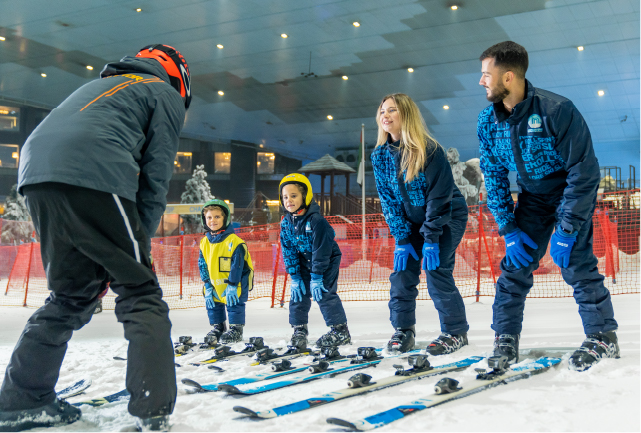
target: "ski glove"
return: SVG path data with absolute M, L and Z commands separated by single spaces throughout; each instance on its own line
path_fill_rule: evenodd
M 569 266 L 570 256 L 574 243 L 575 243 L 578 232 L 575 232 L 571 234 L 566 233 L 558 227 L 557 228 L 551 239 L 550 254 L 552 257 L 555 264 L 561 268 L 566 268 Z
M 291 285 L 291 302 L 301 302 L 303 297 L 306 293 L 306 289 L 301 277 L 299 274 L 294 274 L 290 276 L 292 280 Z
M 411 243 L 403 245 L 397 245 L 394 251 L 394 260 L 393 271 L 405 271 L 407 266 L 408 256 L 411 254 L 414 259 L 418 261 L 419 258 Z
M 311 276 L 311 281 L 310 285 L 312 297 L 314 301 L 319 302 L 322 298 L 322 292 L 329 292 L 325 288 L 323 284 L 323 275 L 316 274 L 312 273 Z
M 518 269 L 528 266 L 533 260 L 532 256 L 528 254 L 524 247 L 524 244 L 533 249 L 537 249 L 538 247 L 536 243 L 524 232 L 520 229 L 516 229 L 515 231 L 509 233 L 504 236 L 506 247 L 506 259 L 508 266 L 512 265 Z
M 225 290 L 224 295 L 226 298 L 226 303 L 228 307 L 232 307 L 239 303 L 239 299 L 237 293 L 237 289 L 238 289 L 237 285 L 228 284 L 226 289 Z
M 423 270 L 430 271 L 434 271 L 440 266 L 439 247 L 439 243 L 429 243 L 425 242 L 423 246 L 422 252 L 424 257 L 423 260 Z
M 206 308 L 212 310 L 214 309 L 214 298 L 219 299 L 215 290 L 213 286 L 210 282 L 206 282 L 205 284 L 204 293 Z

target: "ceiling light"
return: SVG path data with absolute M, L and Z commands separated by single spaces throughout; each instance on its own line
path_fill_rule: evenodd
M 348 80 L 348 76 L 344 75 L 342 77 L 343 80 Z
M 225 47 L 221 44 L 217 44 L 217 48 L 222 49 Z
M 331 115 L 327 115 L 327 119 L 329 120 L 333 120 L 333 116 Z
M 451 8 L 453 10 L 457 10 L 458 8 L 458 6 L 456 5 L 452 5 Z
M 43 78 L 48 76 L 46 75 L 48 74 L 44 73 L 39 74 L 42 76 L 40 77 L 44 77 Z
M 259 147 L 262 148 L 265 146 L 262 144 L 260 144 Z
M 410 67 L 410 68 L 407 69 L 408 72 L 413 73 L 414 71 L 414 69 Z
M 448 105 L 444 105 L 443 107 L 444 108 L 442 109 L 449 110 L 450 107 Z
M 596 93 L 600 96 L 604 96 L 605 92 L 602 90 L 600 90 Z
M 88 66 L 87 64 L 86 69 L 91 70 L 95 69 L 92 67 L 94 66 L 89 65 Z
M 0 41 L 4 41 L 7 39 L 3 36 L 0 36 Z
M 141 8 L 137 8 L 136 11 L 136 12 L 140 12 L 143 10 Z
M 217 93 L 222 96 L 224 95 L 224 91 L 220 90 L 217 92 Z
M 582 46 L 578 46 L 577 49 L 579 51 L 583 51 L 584 49 L 584 47 Z
M 288 35 L 284 33 L 282 35 L 281 33 L 281 37 L 285 39 L 288 38 Z
M 360 27 L 361 24 L 358 22 L 356 21 L 352 23 L 354 27 Z
M 18 152 L 12 152 L 11 156 L 12 156 L 13 159 L 18 159 L 19 155 Z

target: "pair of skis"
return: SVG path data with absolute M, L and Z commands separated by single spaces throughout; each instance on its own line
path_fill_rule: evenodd
M 354 421 L 349 421 L 338 418 L 328 418 L 327 422 L 347 429 L 351 431 L 366 431 L 375 429 L 389 424 L 413 413 L 433 407 L 505 384 L 519 380 L 526 379 L 546 371 L 561 362 L 561 358 L 552 358 L 544 357 L 532 362 L 516 366 L 511 369 L 496 369 L 491 372 L 478 374 L 476 379 L 464 383 L 459 388 L 457 380 L 446 378 L 438 382 L 435 386 L 435 394 L 415 400 L 408 404 L 403 405 Z
M 337 418 L 329 418 L 326 422 L 356 431 L 364 431 L 383 426 L 412 413 L 477 393 L 499 385 L 526 378 L 543 372 L 560 363 L 562 359 L 542 357 L 533 362 L 517 366 L 511 369 L 499 368 L 485 374 L 484 368 L 476 380 L 459 387 L 457 381 L 447 378 L 437 382 L 436 395 L 413 401 L 408 405 L 402 405 L 357 421 L 348 421 Z M 396 365 L 397 371 L 395 375 L 383 378 L 375 382 L 370 382 L 371 377 L 361 374 L 354 375 L 348 382 L 348 388 L 324 394 L 318 397 L 305 399 L 294 403 L 257 412 L 241 406 L 235 406 L 233 410 L 249 417 L 261 419 L 268 419 L 299 412 L 354 396 L 400 384 L 412 380 L 434 376 L 464 369 L 482 360 L 482 357 L 471 357 L 457 362 L 432 368 L 424 355 L 409 357 L 410 365 L 414 364 L 411 369 L 405 370 Z
M 289 360 L 282 359 L 272 365 L 273 372 L 259 373 L 250 377 L 244 377 L 216 384 L 202 385 L 191 379 L 182 379 L 182 383 L 196 392 L 209 392 L 222 391 L 229 394 L 244 395 L 251 395 L 274 390 L 328 376 L 334 375 L 353 370 L 365 368 L 380 363 L 383 358 L 377 354 L 377 350 L 371 347 L 360 347 L 357 356 L 341 356 L 336 348 L 330 348 L 324 351 L 324 356 L 311 365 L 292 368 Z M 288 380 L 273 383 L 246 390 L 240 390 L 236 386 L 269 380 L 292 374 L 307 371 L 312 374 L 296 376 Z M 350 364 L 340 368 L 332 368 L 333 365 L 341 364 L 349 361 Z M 331 354 L 327 353 L 331 350 Z

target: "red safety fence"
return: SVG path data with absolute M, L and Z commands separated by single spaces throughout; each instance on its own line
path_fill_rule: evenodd
M 326 217 L 336 232 L 335 238 L 342 252 L 339 281 L 339 295 L 343 301 L 381 301 L 389 299 L 389 276 L 392 271 L 394 241 L 381 214 L 369 214 L 364 219 L 360 215 Z M 639 192 L 633 191 L 607 196 L 601 200 L 593 217 L 594 240 L 593 249 L 599 261 L 598 267 L 611 294 L 639 293 Z M 474 206 L 469 208 L 469 218 L 465 234 L 456 252 L 455 280 L 463 297 L 495 296 L 494 284 L 500 273 L 499 264 L 504 255 L 505 248 L 493 218 L 485 206 Z M 152 239 L 152 253 L 159 281 L 169 306 L 176 309 L 204 307 L 198 264 L 200 235 L 185 235 Z M 0 246 L 0 288 L 4 293 L 0 298 L 0 306 L 19 306 L 40 307 L 48 295 L 45 275 L 41 261 L 39 243 L 26 243 L 19 246 Z M 254 264 L 255 274 L 254 288 L 248 299 L 271 298 L 273 307 L 282 305 L 290 299 L 289 287 L 280 249 L 279 236 L 279 224 L 237 228 L 237 233 L 247 244 Z M 572 288 L 565 283 L 548 253 L 543 258 L 534 274 L 534 285 L 528 296 L 540 298 L 572 297 Z M 429 300 L 424 273 L 420 280 L 418 300 Z M 103 301 L 103 308 L 114 308 L 115 295 L 110 291 Z

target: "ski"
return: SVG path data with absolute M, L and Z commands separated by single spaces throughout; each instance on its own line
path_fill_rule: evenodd
M 301 372 L 308 371 L 313 374 L 325 372 L 329 374 L 333 373 L 337 374 L 338 370 L 329 370 L 330 366 L 336 364 L 350 361 L 354 364 L 365 364 L 378 359 L 378 363 L 383 358 L 376 354 L 377 350 L 371 347 L 363 347 L 358 349 L 358 355 L 341 356 L 336 347 L 330 347 L 321 349 L 323 356 L 315 359 L 316 363 L 293 368 L 290 361 L 282 359 L 275 362 L 271 365 L 272 372 L 260 373 L 250 377 L 244 377 L 216 384 L 202 385 L 195 381 L 190 379 L 182 379 L 182 383 L 196 392 L 205 392 L 226 391 L 229 393 L 242 393 L 242 391 L 234 392 L 235 386 L 248 384 L 272 379 Z M 293 382 L 298 378 L 293 378 Z
M 426 355 L 412 355 L 407 359 L 412 368 L 406 370 L 400 365 L 393 366 L 398 370 L 395 375 L 386 377 L 370 383 L 371 377 L 361 373 L 354 375 L 348 382 L 348 388 L 321 395 L 320 397 L 310 398 L 286 405 L 258 412 L 236 405 L 233 410 L 248 416 L 256 418 L 272 418 L 301 411 L 371 391 L 377 390 L 409 381 L 431 376 L 464 369 L 484 359 L 478 356 L 467 358 L 457 362 L 435 367 L 430 367 Z
M 66 399 L 83 393 L 87 388 L 91 386 L 92 382 L 91 379 L 83 379 L 64 389 L 55 393 L 58 399 Z
M 561 362 L 561 358 L 550 358 L 544 357 L 528 363 L 515 366 L 510 369 L 500 369 L 487 373 L 480 373 L 476 379 L 465 383 L 460 386 L 456 380 L 445 378 L 438 382 L 435 387 L 435 394 L 416 400 L 409 404 L 399 406 L 356 421 L 348 421 L 337 418 L 328 418 L 326 422 L 354 431 L 366 431 L 384 426 L 413 413 L 474 394 L 483 391 L 518 380 L 525 379 L 548 370 Z
M 101 406 L 106 404 L 120 401 L 129 400 L 130 396 L 129 392 L 126 389 L 104 397 L 73 403 L 76 407 L 84 405 L 95 406 Z
M 250 337 L 249 343 L 245 343 L 245 348 L 239 352 L 232 351 L 229 346 L 223 346 L 216 348 L 213 356 L 205 360 L 191 363 L 190 365 L 198 366 L 210 364 L 220 361 L 242 356 L 250 356 L 263 349 L 270 349 L 264 345 L 263 337 Z

